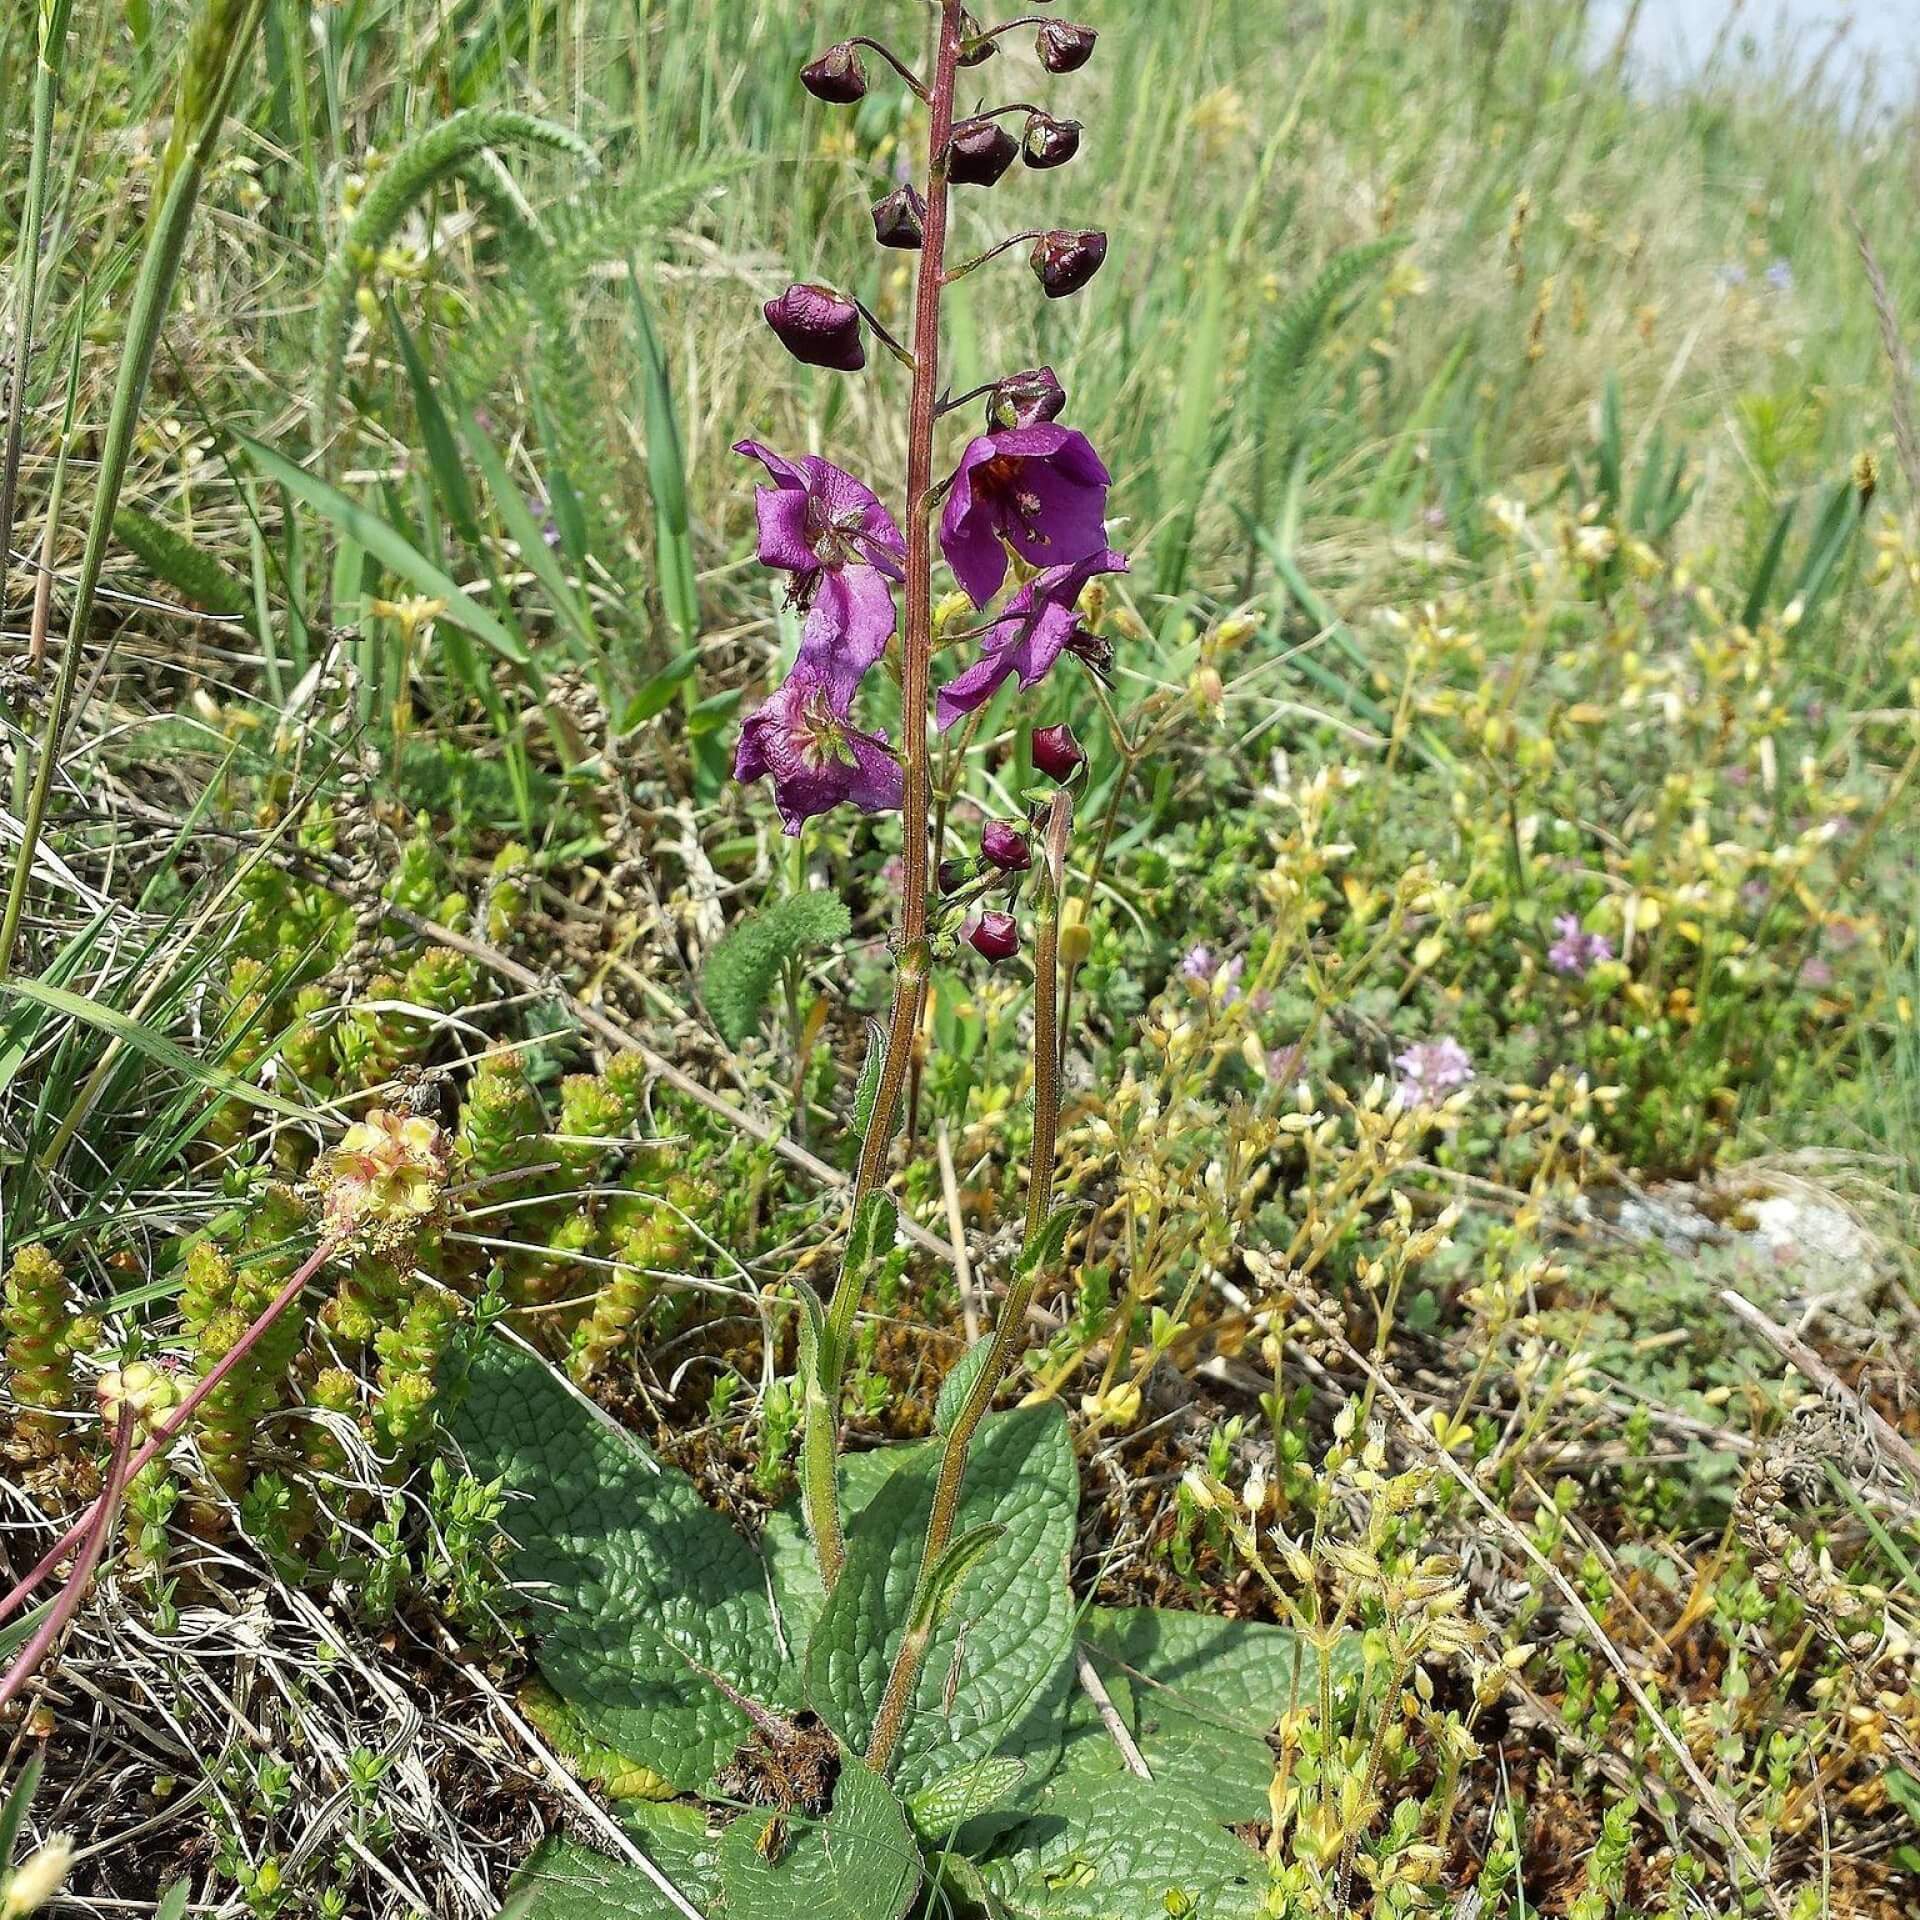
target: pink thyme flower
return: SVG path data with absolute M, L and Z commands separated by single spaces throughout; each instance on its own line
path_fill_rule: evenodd
M 940 523 L 940 545 L 955 576 L 977 606 L 985 606 L 1003 584 L 1008 565 L 1005 541 L 1033 566 L 1065 568 L 1104 551 L 1106 506 L 1111 476 L 1085 435 L 1051 421 L 1038 421 L 1027 426 L 990 430 L 968 444 L 954 476 Z
M 761 563 L 790 575 L 789 602 L 807 613 L 799 659 L 824 667 L 847 691 L 882 656 L 895 628 L 896 614 L 892 583 L 901 578 L 906 546 L 892 516 L 871 490 L 840 468 L 813 454 L 790 461 L 756 442 L 743 439 L 733 450 L 763 462 L 775 484 L 756 489 Z
M 1128 571 L 1127 556 L 1104 548 L 1074 563 L 1045 570 L 1020 588 L 982 639 L 980 658 L 937 692 L 937 723 L 943 731 L 990 700 L 1007 677 L 1017 675 L 1023 689 L 1032 689 L 1050 670 L 1063 652 L 1073 651 L 1101 671 L 1111 652 L 1082 622 L 1076 608 L 1086 585 L 1098 574 Z
M 1613 948 L 1607 936 L 1584 931 L 1577 916 L 1568 912 L 1557 917 L 1555 924 L 1558 938 L 1548 951 L 1548 964 L 1555 972 L 1567 976 L 1585 976 L 1594 966 L 1613 959 Z
M 903 805 L 904 775 L 882 735 L 864 733 L 849 723 L 853 687 L 803 659 L 776 692 L 743 723 L 734 770 L 735 778 L 747 783 L 770 776 L 786 834 L 796 836 L 807 819 L 849 802 L 865 812 L 891 811 Z
M 1469 1056 L 1457 1039 L 1450 1036 L 1416 1043 L 1397 1056 L 1394 1063 L 1401 1076 L 1397 1091 L 1405 1107 L 1436 1106 L 1452 1093 L 1472 1083 L 1476 1076 Z

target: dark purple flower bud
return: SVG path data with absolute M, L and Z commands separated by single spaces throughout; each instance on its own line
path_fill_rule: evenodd
M 1081 144 L 1082 126 L 1078 121 L 1063 121 L 1037 111 L 1028 118 L 1023 141 L 1023 158 L 1029 169 L 1048 170 L 1065 164 L 1075 157 Z
M 876 204 L 872 210 L 876 241 L 883 247 L 905 250 L 918 250 L 924 245 L 925 198 L 910 184 L 903 184 Z
M 1004 175 L 1020 152 L 1019 143 L 996 120 L 979 117 L 961 121 L 954 127 L 948 146 L 948 175 L 955 184 L 991 187 Z
M 999 962 L 1012 958 L 1019 950 L 1019 936 L 1017 924 L 1013 916 L 1005 912 L 989 911 L 981 914 L 969 935 L 970 944 L 988 961 Z
M 970 11 L 963 9 L 960 16 L 961 45 L 957 62 L 963 69 L 981 66 L 994 57 L 999 51 L 996 39 L 980 32 L 979 24 Z
M 998 382 L 991 392 L 987 406 L 987 423 L 990 428 L 1008 430 L 1053 422 L 1067 405 L 1067 392 L 1050 366 L 1015 373 Z
M 1041 26 L 1037 38 L 1037 51 L 1042 64 L 1051 73 L 1062 74 L 1074 71 L 1084 66 L 1092 56 L 1098 36 L 1094 29 L 1062 22 L 1049 22 Z
M 803 363 L 846 372 L 858 371 L 867 364 L 858 309 L 831 289 L 811 283 L 796 283 L 762 309 L 767 322 L 791 354 Z
M 953 894 L 969 884 L 974 877 L 974 862 L 969 860 L 943 859 L 938 864 L 936 875 L 938 890 L 943 895 Z
M 1087 757 L 1068 724 L 1063 723 L 1057 726 L 1034 729 L 1031 736 L 1031 752 L 1035 767 L 1059 783 L 1066 784 L 1086 763 Z
M 831 104 L 853 104 L 863 99 L 868 91 L 867 77 L 858 50 L 851 42 L 835 45 L 802 69 L 801 78 L 808 91 L 818 98 Z
M 1107 235 L 1098 229 L 1075 232 L 1056 230 L 1042 234 L 1034 246 L 1030 261 L 1048 299 L 1067 297 L 1083 288 L 1103 266 L 1107 251 Z
M 1002 871 L 1009 873 L 1024 871 L 1031 866 L 1031 849 L 1026 836 L 1008 822 L 988 821 L 981 832 L 981 851 L 986 860 Z

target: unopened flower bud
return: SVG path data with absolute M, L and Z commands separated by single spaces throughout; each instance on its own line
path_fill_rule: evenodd
M 832 47 L 801 70 L 801 79 L 808 91 L 818 98 L 831 104 L 853 104 L 864 98 L 868 90 L 866 73 L 858 51 L 851 42 L 843 42 Z
M 1004 175 L 1020 152 L 1019 144 L 996 120 L 978 117 L 961 121 L 954 128 L 948 145 L 948 169 L 951 182 L 991 188 Z
M 920 250 L 924 244 L 925 199 L 912 184 L 903 184 L 874 205 L 872 212 L 876 240 L 881 246 L 901 250 Z
M 1087 756 L 1067 723 L 1034 729 L 1031 736 L 1031 753 L 1035 767 L 1062 785 L 1073 779 L 1080 768 L 1086 764 Z
M 938 889 L 944 895 L 955 893 L 968 884 L 975 876 L 975 864 L 972 860 L 944 859 L 937 864 L 936 877 Z
M 1009 959 L 1017 953 L 1020 945 L 1017 923 L 1012 915 L 1004 912 L 990 911 L 980 915 L 969 936 L 970 944 L 986 959 L 997 962 Z
M 1004 872 L 1024 871 L 1031 866 L 1031 849 L 1026 836 L 1010 824 L 998 820 L 986 823 L 981 836 L 981 851 L 987 861 Z
M 858 309 L 831 289 L 816 284 L 796 283 L 762 309 L 767 322 L 791 354 L 803 363 L 846 372 L 859 371 L 867 362 Z
M 1048 71 L 1057 74 L 1072 72 L 1084 66 L 1092 56 L 1098 36 L 1094 29 L 1062 22 L 1049 22 L 1041 26 L 1037 38 L 1037 51 L 1042 64 Z
M 1030 261 L 1047 297 L 1056 299 L 1068 296 L 1083 288 L 1102 267 L 1107 253 L 1107 235 L 1098 229 L 1075 232 L 1056 230 L 1042 234 L 1034 245 Z
M 1059 416 L 1067 404 L 1068 394 L 1050 366 L 1011 374 L 996 384 L 988 398 L 987 423 L 991 428 L 1012 429 L 1051 422 Z
M 1065 164 L 1075 157 L 1081 144 L 1082 128 L 1080 122 L 1059 120 L 1037 111 L 1030 116 L 1025 128 L 1022 151 L 1025 164 L 1033 170 L 1048 170 Z

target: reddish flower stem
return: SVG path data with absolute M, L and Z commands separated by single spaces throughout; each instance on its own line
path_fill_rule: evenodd
M 40 1667 L 79 1608 L 108 1537 L 127 1481 L 134 1422 L 132 1408 L 122 1405 L 112 1459 L 104 1488 L 81 1525 L 86 1533 L 69 1580 L 42 1624 L 36 1629 L 0 1683 L 0 1710 L 17 1697 Z
M 243 1361 L 281 1314 L 291 1305 L 323 1263 L 336 1249 L 337 1243 L 330 1239 L 321 1242 L 236 1344 L 202 1378 L 132 1458 L 123 1479 L 128 1481 L 170 1445 L 211 1392 Z M 112 1521 L 108 1509 L 108 1488 L 40 1561 L 4 1598 L 0 1598 L 0 1620 L 4 1620 L 40 1585 L 104 1513 L 103 1534 Z M 131 1432 L 131 1416 L 123 1409 L 122 1428 Z M 85 1578 L 75 1571 L 82 1587 Z M 16 1668 L 26 1662 L 24 1653 Z

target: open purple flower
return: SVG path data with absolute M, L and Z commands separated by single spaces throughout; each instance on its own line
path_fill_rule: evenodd
M 1595 966 L 1611 960 L 1614 956 L 1611 942 L 1606 935 L 1586 932 L 1575 914 L 1567 913 L 1557 917 L 1555 925 L 1558 938 L 1549 949 L 1548 962 L 1553 971 L 1564 976 L 1584 976 Z
M 892 811 L 903 805 L 904 774 L 882 735 L 867 734 L 849 723 L 852 687 L 802 659 L 772 696 L 744 722 L 736 756 L 734 777 L 746 783 L 770 776 L 786 834 L 796 836 L 807 819 L 848 803 L 866 812 Z
M 791 576 L 789 603 L 807 613 L 799 659 L 830 671 L 850 701 L 853 686 L 884 652 L 894 630 L 896 614 L 892 583 L 901 577 L 906 547 L 893 518 L 869 488 L 822 458 L 810 454 L 792 462 L 756 442 L 743 439 L 733 450 L 763 462 L 775 484 L 757 489 L 760 561 Z
M 1473 1083 L 1476 1077 L 1471 1058 L 1458 1040 L 1450 1036 L 1413 1043 L 1393 1061 L 1401 1076 L 1396 1089 L 1405 1108 L 1437 1106 L 1455 1092 Z
M 1105 515 L 1111 476 L 1085 435 L 1049 420 L 988 432 L 970 442 L 954 476 L 940 524 L 941 548 L 957 579 L 977 605 L 984 606 L 1000 588 L 1007 570 L 1006 542 L 1034 566 L 1069 566 L 1105 549 Z
M 980 658 L 937 692 L 937 724 L 944 731 L 963 715 L 983 706 L 1010 675 L 1017 675 L 1023 688 L 1030 689 L 1049 672 L 1064 651 L 1078 652 L 1099 666 L 1108 650 L 1081 622 L 1077 609 L 1082 592 L 1095 575 L 1129 570 L 1126 555 L 1102 548 L 1074 564 L 1049 568 L 1021 587 L 983 637 Z

